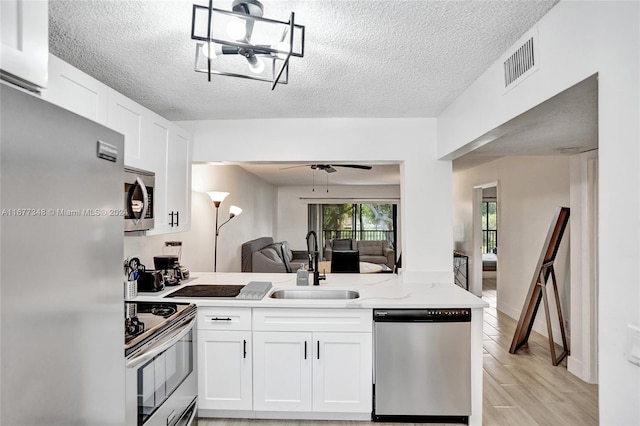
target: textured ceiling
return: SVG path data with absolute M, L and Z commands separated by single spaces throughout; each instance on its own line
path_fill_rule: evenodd
M 478 140 L 490 140 L 492 141 L 453 161 L 454 170 L 462 170 L 506 156 L 523 155 L 571 155 L 596 149 L 598 148 L 598 80 L 596 74 L 571 87 L 524 113 L 481 136 Z
M 193 71 L 195 46 L 190 37 L 192 1 L 106 1 L 50 0 L 50 49 L 52 53 L 125 95 L 170 120 L 320 117 L 435 117 L 459 95 L 558 1 L 489 1 L 263 0 L 266 18 L 286 20 L 292 10 L 296 15 L 296 22 L 306 27 L 305 57 L 291 59 L 289 85 L 278 85 L 273 92 L 267 83 L 213 75 L 210 84 L 205 75 Z M 229 9 L 229 3 L 216 2 L 216 6 Z

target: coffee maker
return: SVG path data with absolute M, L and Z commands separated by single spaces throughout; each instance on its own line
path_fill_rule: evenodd
M 189 278 L 189 270 L 185 267 L 180 265 L 182 245 L 182 241 L 166 241 L 163 250 L 163 255 L 154 257 L 154 268 L 161 271 L 166 285 L 177 285 L 182 280 Z
M 178 256 L 172 255 L 168 255 L 164 254 L 162 255 L 154 256 L 154 266 L 155 270 L 160 272 L 165 286 L 170 286 L 179 284 L 180 279 L 176 273 L 176 269 L 179 264 Z

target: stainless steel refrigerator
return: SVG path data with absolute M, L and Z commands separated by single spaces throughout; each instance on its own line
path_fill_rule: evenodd
M 0 289 L 1 343 L 0 376 L 1 382 L 0 425 L 124 425 L 124 378 L 123 245 L 124 220 L 120 211 L 123 206 L 123 174 L 124 136 L 105 127 L 4 84 L 0 84 L 1 186 L 0 198 L 1 222 L 1 262 Z M 116 156 L 115 161 L 102 157 Z

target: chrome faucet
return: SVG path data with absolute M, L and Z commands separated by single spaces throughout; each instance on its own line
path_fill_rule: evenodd
M 317 235 L 315 231 L 311 230 L 306 234 L 307 245 L 309 260 L 309 270 L 313 272 L 313 285 L 319 285 L 319 281 L 327 279 L 325 274 L 320 275 L 319 270 L 318 262 L 319 264 L 319 253 L 317 239 Z M 311 250 L 310 240 L 309 240 L 312 235 L 313 237 L 313 250 Z

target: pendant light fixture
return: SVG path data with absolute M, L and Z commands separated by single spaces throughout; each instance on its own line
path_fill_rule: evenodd
M 294 15 L 292 11 L 288 22 L 263 18 L 263 6 L 258 0 L 233 0 L 232 11 L 213 8 L 213 0 L 209 0 L 209 7 L 193 4 L 192 26 L 191 39 L 196 40 L 195 71 L 207 74 L 210 82 L 212 74 L 223 75 L 270 82 L 273 90 L 277 84 L 288 84 L 289 61 L 292 56 L 304 57 L 304 37 L 305 27 L 294 23 Z

